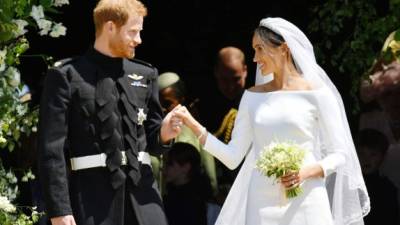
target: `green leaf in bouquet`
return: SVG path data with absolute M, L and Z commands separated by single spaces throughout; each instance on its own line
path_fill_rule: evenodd
M 286 197 L 288 198 L 288 199 L 297 197 L 298 196 L 303 193 L 303 191 L 301 187 L 299 186 L 295 186 L 297 187 L 290 188 L 285 190 Z

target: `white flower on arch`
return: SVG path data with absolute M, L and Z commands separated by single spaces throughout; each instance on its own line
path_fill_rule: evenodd
M 30 15 L 33 18 L 37 21 L 40 19 L 44 18 L 44 14 L 43 7 L 41 5 L 37 6 L 33 5 L 32 8 Z
M 52 27 L 52 31 L 50 32 L 50 36 L 55 38 L 60 36 L 62 35 L 63 37 L 66 33 L 66 27 L 61 24 L 63 23 L 57 23 Z
M 24 20 L 20 19 L 17 19 L 12 21 L 17 25 L 17 29 L 13 31 L 16 38 L 17 37 L 18 37 L 26 33 L 28 31 L 24 28 L 28 25 L 28 22 Z
M 61 7 L 63 5 L 68 5 L 69 3 L 69 1 L 67 0 L 54 0 L 53 3 L 54 6 L 57 7 Z

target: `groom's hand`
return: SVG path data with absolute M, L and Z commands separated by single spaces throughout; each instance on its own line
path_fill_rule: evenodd
M 180 108 L 182 106 L 178 105 L 171 111 L 166 115 L 162 122 L 160 133 L 161 140 L 164 144 L 165 143 L 174 138 L 181 132 L 181 128 L 183 124 L 182 120 L 179 117 L 175 116 L 174 111 Z

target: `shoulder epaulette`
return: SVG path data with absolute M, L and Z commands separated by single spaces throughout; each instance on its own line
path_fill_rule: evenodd
M 72 57 L 68 58 L 65 58 L 57 61 L 52 65 L 55 67 L 60 67 L 62 66 L 70 63 L 77 59 L 77 57 Z
M 145 66 L 153 68 L 154 66 L 151 64 L 145 61 L 134 58 L 133 59 L 129 59 L 130 61 L 141 64 Z

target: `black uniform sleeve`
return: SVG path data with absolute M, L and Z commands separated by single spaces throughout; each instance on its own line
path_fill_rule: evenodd
M 38 145 L 39 156 L 38 160 L 39 176 L 46 204 L 47 212 L 50 218 L 65 215 L 72 215 L 72 211 L 70 203 L 66 165 L 64 154 L 64 147 L 67 136 L 68 126 L 68 108 L 70 100 L 70 84 L 66 75 L 61 73 L 58 68 L 48 70 L 40 106 L 39 134 Z
M 160 138 L 160 134 L 161 124 L 163 119 L 163 115 L 161 107 L 159 100 L 159 90 L 157 81 L 158 73 L 157 69 L 154 68 L 154 76 L 152 77 L 151 88 L 150 87 L 151 95 L 148 104 L 149 109 L 147 119 L 145 123 L 145 128 L 147 139 L 147 148 L 150 154 L 154 155 L 158 155 L 163 153 L 170 148 L 170 145 L 162 145 Z

